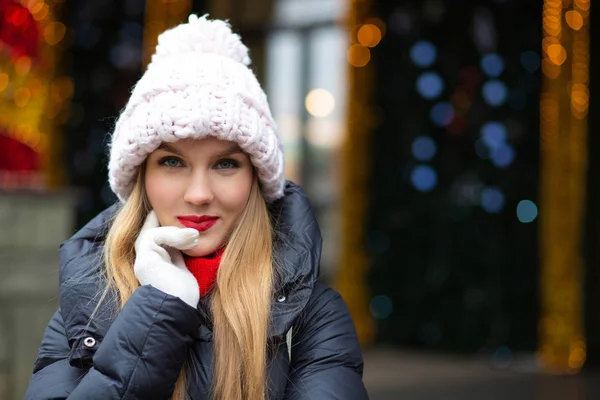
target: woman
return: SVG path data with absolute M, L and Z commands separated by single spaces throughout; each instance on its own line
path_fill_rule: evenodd
M 110 149 L 109 184 L 122 202 L 107 209 L 61 246 L 60 285 L 60 308 L 47 326 L 26 397 L 32 399 L 367 399 L 362 379 L 362 357 L 353 324 L 342 298 L 330 288 L 315 282 L 319 269 L 321 236 L 309 202 L 299 187 L 284 180 L 282 148 L 264 93 L 249 67 L 248 50 L 225 22 L 191 16 L 188 22 L 163 33 L 148 69 L 137 84 L 114 130 Z

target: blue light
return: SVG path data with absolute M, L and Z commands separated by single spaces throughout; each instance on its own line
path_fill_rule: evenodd
M 429 166 L 423 165 L 415 167 L 411 174 L 411 181 L 415 188 L 420 191 L 424 192 L 428 192 L 434 189 L 437 184 L 437 174 L 434 169 Z
M 390 298 L 386 296 L 382 295 L 377 295 L 372 298 L 369 305 L 370 311 L 373 316 L 378 319 L 384 319 L 388 317 L 392 314 L 393 310 L 393 304 Z
M 495 214 L 500 212 L 504 208 L 505 199 L 503 194 L 498 188 L 491 187 L 483 189 L 481 196 L 481 205 L 483 209 L 487 212 L 491 214 Z
M 483 97 L 486 102 L 493 107 L 497 107 L 502 105 L 506 102 L 508 94 L 508 90 L 506 86 L 503 81 L 497 80 L 490 80 L 483 85 Z
M 428 161 L 432 159 L 436 154 L 437 148 L 435 141 L 431 138 L 426 136 L 420 136 L 415 138 L 412 144 L 412 151 L 413 155 L 417 160 L 422 161 Z
M 501 75 L 504 70 L 504 62 L 501 56 L 495 53 L 491 53 L 484 56 L 481 61 L 481 66 L 483 71 L 488 77 L 495 78 Z
M 437 73 L 433 72 L 427 72 L 420 75 L 416 83 L 417 89 L 420 95 L 426 99 L 433 99 L 438 97 L 442 93 L 444 86 L 443 80 Z
M 484 124 L 481 129 L 481 137 L 483 141 L 490 149 L 494 149 L 505 143 L 507 135 L 507 129 L 505 125 L 499 122 L 492 121 Z
M 509 145 L 505 144 L 501 144 L 501 145 L 494 149 L 491 156 L 492 163 L 496 166 L 500 168 L 505 168 L 512 164 L 515 158 L 515 152 L 513 148 Z
M 410 56 L 412 60 L 417 66 L 425 68 L 431 66 L 435 62 L 437 55 L 437 50 L 435 46 L 430 42 L 426 41 L 419 41 L 414 44 L 411 48 L 410 52 Z
M 517 217 L 521 223 L 530 223 L 536 219 L 538 214 L 538 210 L 536 204 L 529 200 L 523 200 L 518 203 L 517 209 Z
M 454 109 L 449 103 L 445 102 L 441 102 L 434 105 L 430 113 L 430 116 L 434 124 L 438 126 L 446 126 L 450 124 L 454 118 Z
M 530 50 L 522 53 L 520 57 L 521 63 L 525 70 L 531 73 L 535 72 L 540 66 L 540 56 L 534 51 Z

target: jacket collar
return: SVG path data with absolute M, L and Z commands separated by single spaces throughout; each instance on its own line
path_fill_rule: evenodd
M 274 260 L 279 282 L 274 291 L 269 336 L 283 337 L 308 301 L 319 273 L 319 267 L 321 252 L 321 234 L 309 200 L 300 187 L 288 181 L 285 186 L 284 197 L 269 205 L 269 211 L 274 221 Z M 104 298 L 102 306 L 98 306 L 105 286 L 101 254 L 106 235 L 112 218 L 118 209 L 117 203 L 102 212 L 73 236 L 61 245 L 60 254 L 60 294 L 61 312 L 64 320 L 67 337 L 72 348 L 81 348 L 80 343 L 87 335 L 102 339 L 115 316 L 114 296 L 110 293 Z

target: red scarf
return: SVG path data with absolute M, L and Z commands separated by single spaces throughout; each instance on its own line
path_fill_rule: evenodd
M 184 255 L 184 260 L 187 267 L 197 280 L 200 290 L 200 295 L 204 296 L 211 290 L 215 283 L 217 274 L 221 259 L 224 250 L 222 249 L 209 256 L 199 257 L 191 257 Z

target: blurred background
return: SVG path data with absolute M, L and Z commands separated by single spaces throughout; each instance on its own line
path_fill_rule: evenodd
M 45 326 L 58 305 L 58 245 L 116 199 L 107 183 L 106 145 L 115 120 L 149 60 L 160 32 L 185 20 L 190 12 L 228 19 L 250 49 L 255 71 L 266 90 L 286 147 L 286 176 L 306 187 L 325 237 L 321 278 L 341 292 L 351 311 L 365 352 L 364 379 L 372 399 L 600 399 L 600 207 L 599 139 L 591 133 L 600 127 L 600 114 L 590 97 L 591 72 L 598 63 L 590 43 L 599 42 L 597 30 L 590 28 L 591 0 L 93 0 L 0 0 L 0 399 L 22 399 Z

